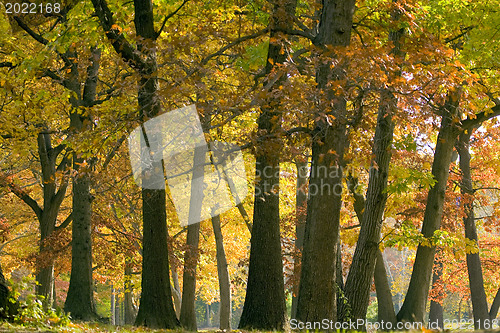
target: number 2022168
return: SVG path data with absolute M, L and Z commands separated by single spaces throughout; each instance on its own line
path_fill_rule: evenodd
M 9 14 L 51 14 L 53 13 L 58 14 L 61 10 L 61 3 L 42 3 L 38 4 L 34 3 L 11 3 L 7 2 L 5 5 L 6 13 Z

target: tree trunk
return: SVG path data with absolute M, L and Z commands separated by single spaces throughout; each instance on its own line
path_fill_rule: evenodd
M 111 285 L 111 290 L 110 307 L 110 311 L 111 315 L 110 322 L 111 320 L 111 325 L 116 325 L 116 318 L 115 309 L 116 295 L 116 291 L 113 285 Z
M 465 215 L 464 220 L 465 235 L 466 239 L 478 245 L 478 237 L 476 229 L 475 220 L 473 199 L 474 192 L 471 174 L 469 144 L 471 135 L 473 131 L 469 130 L 460 134 L 456 147 L 460 157 L 459 163 L 462 177 L 461 184 L 461 189 L 462 199 Z M 490 328 L 488 307 L 486 295 L 484 287 L 484 283 L 480 258 L 480 252 L 474 253 L 467 253 L 466 258 L 469 280 L 470 291 L 473 310 L 474 324 L 475 329 L 481 329 Z
M 196 288 L 196 270 L 199 256 L 198 253 L 200 227 L 200 221 L 203 197 L 203 187 L 200 189 L 197 188 L 196 182 L 201 180 L 203 182 L 206 146 L 194 148 L 193 165 L 193 172 L 191 186 L 191 195 L 189 205 L 189 223 L 187 231 L 186 249 L 184 259 L 183 284 L 183 289 L 180 316 L 181 325 L 186 329 L 190 331 L 196 331 L 197 327 L 195 306 Z M 200 191 L 202 193 L 194 193 Z
M 297 255 L 294 261 L 294 281 L 292 295 L 291 317 L 296 319 L 297 303 L 297 298 L 299 286 L 300 268 L 300 264 L 304 238 L 305 228 L 305 221 L 307 205 L 307 196 L 306 192 L 307 178 L 307 161 L 299 161 L 295 162 L 297 173 L 296 196 L 296 231 L 295 248 Z
M 279 178 L 280 140 L 275 137 L 264 142 L 258 141 L 256 148 L 256 179 L 254 205 L 254 214 L 251 235 L 251 243 L 248 279 L 245 300 L 240 321 L 238 328 L 262 330 L 283 330 L 286 322 L 286 312 L 280 230 L 279 201 Z M 268 77 L 264 83 L 264 87 L 270 84 L 269 89 L 274 90 L 286 79 L 286 75 L 278 65 L 285 63 L 288 52 L 286 50 L 287 46 L 282 32 L 289 26 L 295 11 L 295 0 L 275 1 L 271 21 L 270 40 L 265 71 Z M 267 135 L 279 132 L 281 122 L 280 97 L 269 97 L 262 108 L 258 120 L 258 135 Z
M 73 168 L 75 175 L 73 179 L 72 240 L 72 259 L 70 283 L 64 309 L 72 315 L 74 319 L 93 320 L 96 316 L 93 294 L 92 261 L 91 219 L 92 213 L 91 203 L 93 198 L 90 192 L 90 170 L 80 167 L 86 163 L 85 159 L 80 156 L 81 152 L 73 152 Z M 73 109 L 70 115 L 70 125 L 74 132 L 78 132 L 89 129 L 90 123 L 88 115 L 80 111 L 80 106 L 91 107 L 96 95 L 96 87 L 101 53 L 99 49 L 93 48 L 91 58 L 91 64 L 87 69 L 87 76 L 84 87 L 83 98 L 79 100 L 80 84 L 78 78 L 78 70 L 76 62 L 71 71 L 70 90 L 79 93 L 69 98 Z
M 180 318 L 180 314 L 182 301 L 182 296 L 180 288 L 179 278 L 178 275 L 176 267 L 172 267 L 171 270 L 173 284 L 173 288 L 172 289 L 174 302 L 175 306 L 175 310 L 177 318 Z
M 382 252 L 379 247 L 377 252 L 374 276 L 374 280 L 377 294 L 378 314 L 378 319 L 380 323 L 382 321 L 387 322 L 396 323 L 396 316 L 393 303 L 391 289 L 388 279 Z M 365 204 L 364 196 L 360 194 L 356 191 L 358 184 L 358 179 L 349 175 L 347 181 L 349 191 L 354 195 L 354 209 L 359 222 L 362 223 Z
M 341 320 L 345 321 L 349 320 L 365 319 L 369 300 L 369 296 L 379 249 L 380 235 L 387 196 L 386 190 L 391 156 L 391 149 L 394 127 L 392 118 L 397 106 L 397 100 L 390 91 L 385 90 L 381 93 L 377 124 L 374 139 L 373 153 L 375 157 L 370 168 L 369 182 L 366 197 L 365 206 L 361 228 L 354 255 L 345 286 L 345 295 L 349 303 L 342 312 Z
M 376 262 L 374 276 L 375 285 L 376 289 L 378 310 L 378 321 L 395 324 L 396 322 L 396 313 L 395 313 L 391 290 L 389 284 L 383 256 L 382 252 L 379 248 L 376 255 Z
M 72 257 L 71 274 L 69 288 L 65 304 L 65 311 L 70 312 L 73 318 L 85 320 L 92 320 L 96 318 L 93 294 L 92 265 L 91 221 L 91 210 L 90 177 L 86 174 L 79 174 L 73 180 L 73 208 L 72 212 L 73 216 L 72 231 Z M 78 164 L 81 159 L 75 158 L 75 163 L 74 168 L 78 169 Z
M 220 222 L 220 216 L 218 215 L 212 217 L 212 223 L 216 245 L 216 249 L 217 267 L 219 283 L 220 299 L 220 319 L 219 328 L 222 330 L 231 330 L 231 288 L 227 262 L 224 248 L 223 237 Z
M 490 320 L 492 320 L 496 318 L 498 314 L 498 311 L 500 307 L 500 289 L 499 287 L 495 296 L 490 309 L 489 316 Z
M 52 306 L 55 300 L 54 289 L 54 261 L 52 252 L 52 248 L 48 240 L 56 226 L 57 217 L 59 213 L 60 207 L 65 197 L 68 184 L 68 180 L 66 176 L 62 175 L 58 189 L 56 184 L 57 178 L 57 171 L 63 172 L 68 161 L 64 156 L 58 167 L 56 161 L 58 157 L 63 150 L 63 146 L 52 147 L 50 134 L 41 132 L 38 136 L 38 150 L 42 172 L 43 192 L 43 209 L 39 218 L 38 216 L 40 233 L 40 256 L 37 260 L 38 269 L 36 294 L 44 297 L 44 308 L 46 309 Z
M 128 259 L 125 259 L 124 280 L 124 325 L 131 325 L 134 323 L 136 312 L 132 297 L 133 297 L 133 293 L 132 276 L 133 272 L 132 269 L 132 265 Z
M 321 101 L 322 108 L 321 113 L 327 114 L 316 121 L 316 127 L 313 135 L 311 169 L 308 194 L 307 213 L 298 300 L 297 305 L 297 319 L 304 321 L 320 321 L 324 319 L 336 320 L 336 262 L 337 258 L 336 249 L 339 232 L 342 186 L 342 170 L 344 151 L 348 144 L 346 110 L 346 99 L 342 96 L 338 96 L 331 90 L 327 89 L 328 82 L 345 79 L 342 61 L 334 68 L 330 69 L 331 61 L 324 61 L 317 70 L 316 78 L 319 90 L 325 91 L 327 100 Z M 324 0 L 322 8 L 318 34 L 315 40 L 316 45 L 323 48 L 327 46 L 347 46 L 350 42 L 353 15 L 355 6 L 355 0 Z M 333 125 L 331 119 L 327 116 L 333 116 Z
M 434 296 L 439 298 L 439 300 L 431 300 L 429 316 L 429 327 L 433 329 L 444 329 L 444 315 L 442 303 L 443 294 L 442 291 L 438 291 Z M 443 268 L 443 264 L 439 256 L 435 259 L 434 266 L 434 270 L 432 280 L 432 286 L 438 287 L 443 284 L 442 278 Z
M 142 190 L 143 232 L 143 251 L 142 280 L 141 285 L 142 289 L 140 305 L 135 324 L 152 328 L 158 328 L 173 329 L 179 325 L 173 306 L 170 285 L 168 250 L 168 234 L 166 218 L 166 199 L 165 184 L 163 180 L 159 189 L 154 187 L 148 188 L 143 186 Z M 141 53 L 145 61 L 140 71 L 138 97 L 138 102 L 142 121 L 144 122 L 158 115 L 161 109 L 160 98 L 158 94 L 158 81 L 154 74 L 157 70 L 156 49 L 153 13 L 153 6 L 151 0 L 134 0 L 135 16 L 134 21 L 137 35 L 141 38 L 136 47 Z M 144 173 L 151 172 L 151 181 L 164 179 L 163 165 L 161 161 L 151 161 L 149 170 L 144 170 Z M 143 183 L 147 177 L 143 177 Z
M 440 227 L 443 211 L 443 207 L 452 153 L 459 133 L 458 124 L 460 124 L 453 121 L 458 117 L 458 109 L 460 94 L 459 89 L 450 92 L 443 108 L 442 107 L 443 114 L 440 131 L 438 135 L 432 168 L 432 174 L 436 182 L 429 190 L 422 228 L 422 234 L 430 242 L 434 234 Z M 403 304 L 397 316 L 398 321 L 417 322 L 423 322 L 426 304 L 427 302 L 432 273 L 435 250 L 434 244 L 419 244 L 407 293 Z
M 136 318 L 135 324 L 156 328 L 163 328 L 172 329 L 178 327 L 179 323 L 174 310 L 170 285 L 166 214 L 166 193 L 165 188 L 163 166 L 161 161 L 150 161 L 149 168 L 144 168 L 142 176 L 143 248 L 142 281 L 141 282 L 142 290 L 139 311 Z M 115 51 L 138 73 L 138 103 L 142 123 L 160 114 L 161 106 L 158 91 L 156 48 L 156 40 L 157 34 L 154 29 L 153 5 L 151 0 L 134 0 L 134 6 L 135 14 L 134 21 L 138 38 L 137 48 L 134 48 L 114 25 L 114 18 L 105 0 L 92 0 L 94 10 L 102 26 Z M 146 186 L 149 181 L 153 181 L 155 186 L 150 188 Z M 150 147 L 141 147 L 146 149 Z

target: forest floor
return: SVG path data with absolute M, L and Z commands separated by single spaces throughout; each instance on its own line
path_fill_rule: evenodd
M 164 333 L 168 332 L 181 333 L 186 332 L 180 329 L 175 331 L 169 330 L 156 330 L 139 327 L 127 326 L 115 326 L 103 324 L 91 323 L 71 323 L 65 326 L 45 328 L 43 327 L 27 327 L 23 325 L 12 324 L 4 322 L 0 322 L 0 333 L 71 333 L 140 333 Z M 453 330 L 454 331 L 447 330 L 440 332 L 466 333 L 464 332 L 485 333 L 500 333 L 500 330 L 487 330 L 475 331 Z M 425 329 L 421 331 L 403 331 L 406 333 L 424 333 L 439 332 Z M 213 333 L 220 332 L 222 331 L 210 330 L 199 330 L 200 333 Z M 236 333 L 243 333 L 239 330 L 232 330 Z M 254 331 L 252 332 L 245 332 L 248 333 L 260 333 L 260 331 Z

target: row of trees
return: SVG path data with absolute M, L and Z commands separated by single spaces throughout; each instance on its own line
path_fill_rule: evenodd
M 357 320 L 366 317 L 373 280 L 376 286 L 379 319 L 388 322 L 424 322 L 431 283 L 430 320 L 443 324 L 442 303 L 447 272 L 444 263 L 451 253 L 466 256 L 475 326 L 483 329 L 497 314 L 500 295 L 489 309 L 486 294 L 499 287 L 483 276 L 478 230 L 496 231 L 495 201 L 498 178 L 498 124 L 500 107 L 495 84 L 498 73 L 497 2 L 480 3 L 448 0 L 439 3 L 413 0 L 376 1 L 334 0 L 312 1 L 282 0 L 245 2 L 229 0 L 215 4 L 192 1 L 167 2 L 94 0 L 62 3 L 60 12 L 2 14 L 1 58 L 1 184 L 5 194 L 3 240 L 12 247 L 25 237 L 39 236 L 36 252 L 37 293 L 45 298 L 46 306 L 54 305 L 54 275 L 64 270 L 65 251 L 71 247 L 71 276 L 64 307 L 75 319 L 97 319 L 93 288 L 97 275 L 122 276 L 128 311 L 133 308 L 130 290 L 135 270 L 141 273 L 141 298 L 135 324 L 156 328 L 197 328 L 195 305 L 198 281 L 206 276 L 201 235 L 214 234 L 220 302 L 220 328 L 230 328 L 231 297 L 240 275 L 234 270 L 243 267 L 244 302 L 240 328 L 283 330 L 287 324 L 285 296 L 288 289 L 293 293 L 292 316 L 305 322 Z M 180 229 L 167 185 L 153 189 L 134 185 L 125 141 L 131 130 L 171 109 L 195 103 L 206 138 L 238 144 L 244 151 L 248 179 L 253 179 L 252 194 L 233 211 L 212 217 L 208 227 L 198 223 Z M 385 247 L 417 247 L 409 284 L 401 309 L 396 314 L 381 250 Z M 164 163 L 152 157 L 142 178 L 164 179 Z M 241 232 L 251 234 L 248 261 L 241 246 Z M 490 207 L 488 216 L 475 217 L 477 204 Z M 498 259 L 493 255 L 487 272 L 493 271 Z M 343 244 L 356 247 L 351 257 Z M 181 289 L 177 269 L 183 266 Z M 13 208 L 22 203 L 32 211 Z M 20 249 L 16 256 L 28 258 Z M 461 157 L 456 166 L 454 152 Z M 387 226 L 388 217 L 397 222 Z M 290 178 L 290 166 L 297 168 Z M 495 248 L 495 237 L 488 246 Z

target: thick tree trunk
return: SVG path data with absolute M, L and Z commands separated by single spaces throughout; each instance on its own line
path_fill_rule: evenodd
M 170 285 L 168 250 L 167 240 L 168 236 L 166 217 L 166 201 L 165 182 L 160 189 L 142 188 L 143 232 L 143 244 L 142 289 L 140 305 L 135 324 L 139 326 L 146 326 L 152 328 L 162 328 L 170 329 L 180 326 L 173 307 Z M 139 71 L 140 77 L 139 82 L 138 101 L 141 117 L 144 122 L 156 116 L 161 109 L 160 98 L 158 94 L 158 82 L 154 74 L 157 70 L 156 49 L 155 39 L 157 34 L 154 29 L 153 8 L 151 0 L 134 0 L 135 15 L 134 19 L 137 35 L 143 39 L 138 42 L 137 47 L 145 59 L 144 67 Z M 150 171 L 152 181 L 164 178 L 162 161 L 152 161 L 150 169 L 144 172 Z
M 478 244 L 478 238 L 475 221 L 473 198 L 474 191 L 473 187 L 471 174 L 469 144 L 471 135 L 473 131 L 470 130 L 466 132 L 462 132 L 457 143 L 456 148 L 460 156 L 460 161 L 459 163 L 462 177 L 461 184 L 461 189 L 462 199 L 465 215 L 464 220 L 465 236 L 468 240 Z M 487 300 L 484 286 L 484 282 L 480 257 L 480 252 L 474 253 L 467 253 L 466 257 L 472 305 L 473 309 L 474 325 L 475 329 L 481 329 L 490 328 L 489 316 Z
M 337 257 L 336 250 L 339 233 L 342 186 L 342 170 L 344 151 L 348 144 L 346 110 L 346 99 L 342 96 L 336 96 L 333 91 L 327 90 L 328 82 L 345 79 L 345 75 L 342 69 L 342 62 L 334 68 L 330 69 L 331 61 L 324 61 L 317 70 L 317 81 L 319 89 L 326 92 L 327 101 L 321 101 L 322 108 L 321 113 L 334 116 L 333 125 L 330 118 L 321 117 L 316 123 L 316 127 L 313 135 L 311 169 L 308 194 L 307 213 L 298 300 L 297 305 L 297 319 L 304 321 L 320 321 L 324 319 L 336 320 L 336 263 Z M 334 46 L 347 46 L 350 42 L 352 23 L 352 18 L 355 6 L 355 0 L 324 0 L 322 9 L 318 34 L 314 43 L 319 47 Z
M 444 313 L 442 304 L 442 300 L 439 301 L 431 300 L 429 316 L 429 327 L 433 329 L 444 329 Z M 437 256 L 434 263 L 434 270 L 432 280 L 432 285 L 437 287 L 443 283 L 442 278 L 443 268 L 443 264 L 440 257 Z M 443 298 L 442 291 L 438 291 L 436 297 Z
M 70 312 L 73 318 L 85 320 L 92 320 L 96 318 L 93 294 L 92 265 L 91 219 L 91 206 L 92 198 L 90 192 L 90 177 L 85 173 L 75 176 L 73 183 L 73 208 L 72 212 L 73 216 L 72 231 L 72 259 L 70 283 L 65 305 L 65 311 Z M 75 157 L 75 163 L 74 168 L 78 169 L 78 163 L 83 161 Z
M 300 268 L 301 262 L 301 255 L 303 247 L 305 228 L 305 223 L 307 204 L 307 193 L 306 189 L 307 181 L 307 161 L 297 161 L 295 163 L 297 172 L 296 195 L 296 230 L 295 249 L 297 252 L 297 256 L 294 261 L 294 279 L 295 277 L 292 294 L 291 318 L 296 318 L 297 304 L 297 298 L 299 286 Z
M 422 228 L 422 234 L 430 242 L 436 230 L 440 228 L 446 189 L 452 153 L 459 133 L 458 124 L 455 120 L 458 116 L 458 108 L 460 96 L 459 90 L 450 91 L 443 109 L 442 107 L 443 114 L 440 131 L 438 135 L 432 168 L 432 174 L 436 182 L 429 190 Z M 397 316 L 399 321 L 416 322 L 423 322 L 431 279 L 435 250 L 434 244 L 419 244 L 407 293 L 403 304 Z
M 281 143 L 277 137 L 264 142 L 258 141 L 256 148 L 256 179 L 254 205 L 254 213 L 252 229 L 248 280 L 244 305 L 238 328 L 266 330 L 283 330 L 286 322 L 286 312 L 280 230 L 279 201 L 279 164 Z M 287 55 L 285 38 L 283 32 L 290 26 L 295 9 L 295 0 L 277 1 L 274 4 L 271 26 L 270 40 L 265 71 L 267 75 L 273 77 L 267 79 L 263 86 L 270 84 L 269 90 L 274 90 L 286 79 L 286 75 L 278 65 L 285 62 Z M 270 97 L 262 108 L 258 120 L 258 135 L 266 135 L 278 133 L 281 125 L 280 97 Z
M 394 127 L 392 118 L 397 106 L 397 100 L 390 91 L 384 90 L 381 95 L 374 141 L 373 153 L 375 157 L 370 170 L 369 180 L 361 228 L 354 255 L 345 286 L 345 294 L 349 304 L 345 308 L 340 319 L 345 321 L 365 318 L 369 300 L 370 289 L 372 284 L 379 247 L 380 235 L 387 196 L 386 190 L 391 156 L 391 148 Z
M 150 161 L 148 170 L 143 170 L 142 181 L 143 241 L 142 290 L 139 311 L 136 318 L 135 324 L 156 328 L 163 328 L 172 329 L 178 327 L 179 323 L 173 307 L 169 272 L 166 213 L 166 196 L 163 167 L 161 161 Z M 105 0 L 92 0 L 93 6 L 101 24 L 107 36 L 115 50 L 139 75 L 138 86 L 138 102 L 142 121 L 144 122 L 158 115 L 161 109 L 160 98 L 158 94 L 158 81 L 155 74 L 157 70 L 156 49 L 156 33 L 154 27 L 153 5 L 151 0 L 134 0 L 135 15 L 134 21 L 138 38 L 136 50 L 114 25 L 114 18 Z M 150 188 L 146 186 L 149 181 L 154 181 L 155 186 Z
M 72 240 L 72 259 L 70 283 L 64 309 L 72 315 L 74 319 L 91 320 L 97 318 L 93 295 L 92 260 L 91 218 L 92 214 L 91 202 L 93 198 L 90 192 L 90 179 L 89 170 L 81 167 L 87 161 L 79 156 L 80 152 L 74 152 L 73 157 L 73 168 L 75 175 L 73 179 Z M 70 90 L 78 93 L 70 98 L 73 109 L 70 115 L 70 126 L 76 132 L 87 130 L 90 125 L 89 116 L 80 112 L 79 107 L 91 107 L 96 95 L 97 78 L 101 53 L 99 49 L 92 49 L 91 64 L 87 69 L 87 74 L 82 99 L 79 99 L 80 85 L 78 78 L 78 70 L 76 62 L 71 70 Z
M 220 321 L 219 328 L 222 330 L 231 330 L 231 288 L 227 261 L 224 246 L 220 222 L 220 216 L 218 215 L 212 217 L 212 223 L 216 245 L 216 255 L 220 297 Z

